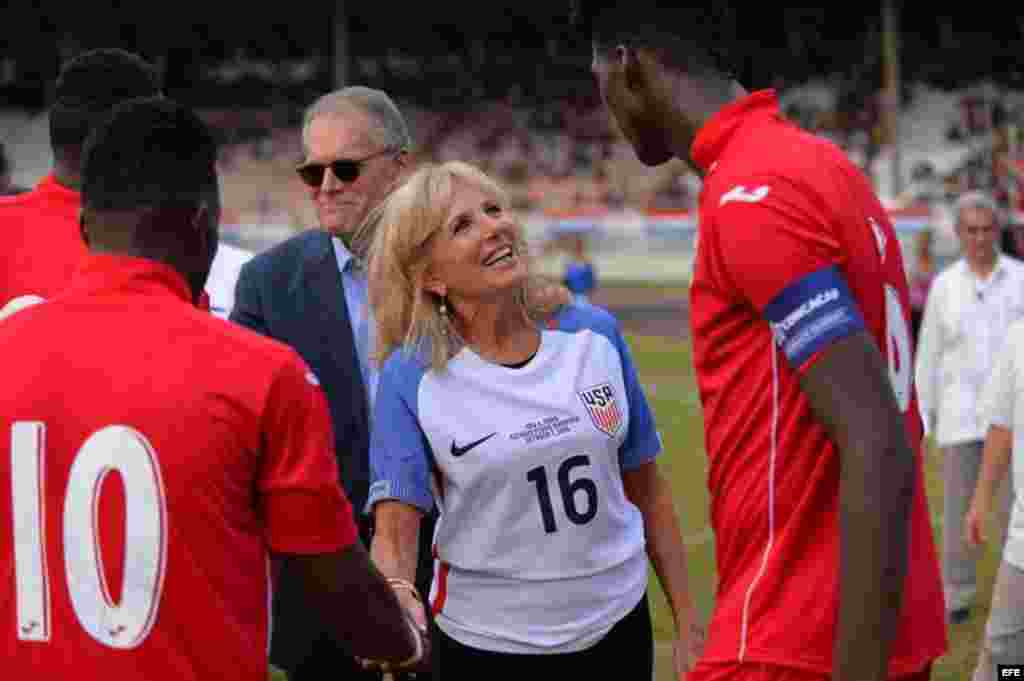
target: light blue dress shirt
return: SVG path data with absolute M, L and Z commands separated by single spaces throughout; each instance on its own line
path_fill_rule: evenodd
M 372 417 L 378 381 L 378 370 L 371 364 L 370 357 L 374 343 L 375 329 L 372 310 L 368 302 L 368 292 L 366 270 L 359 265 L 358 261 L 338 237 L 332 237 L 338 265 L 341 274 L 344 296 L 351 322 L 364 385 L 367 391 L 370 418 L 372 424 Z

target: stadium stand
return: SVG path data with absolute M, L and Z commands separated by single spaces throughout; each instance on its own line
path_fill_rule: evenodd
M 622 259 L 670 255 L 691 248 L 694 227 L 688 215 L 694 210 L 701 182 L 679 161 L 654 169 L 640 165 L 605 113 L 581 61 L 546 62 L 543 77 L 523 78 L 523 60 L 516 66 L 504 63 L 468 64 L 466 54 L 451 54 L 418 61 L 393 53 L 374 58 L 355 58 L 352 82 L 367 82 L 400 95 L 399 103 L 419 142 L 418 157 L 438 161 L 462 159 L 480 166 L 502 182 L 538 245 L 558 232 L 558 222 L 579 214 L 598 215 L 591 244 L 599 262 L 613 248 L 618 260 L 600 263 L 606 278 L 639 276 Z M 922 85 L 908 85 L 904 111 L 905 124 L 901 141 L 905 176 L 914 169 L 929 165 L 937 181 L 993 190 L 1012 211 L 1021 211 L 1023 163 L 1020 151 L 1024 94 L 986 81 L 950 92 Z M 298 116 L 304 103 L 273 97 L 265 107 L 217 105 L 203 109 L 204 117 L 222 131 L 221 169 L 225 237 L 256 251 L 314 223 L 314 216 L 293 170 L 302 153 Z M 928 206 L 913 182 L 901 196 L 892 191 L 889 153 L 877 117 L 878 93 L 835 77 L 779 84 L 783 109 L 792 121 L 836 142 L 863 167 L 869 165 L 879 193 L 899 215 L 905 234 L 920 228 L 928 218 Z M 48 166 L 45 113 L 34 116 L 7 110 L 0 117 L 18 185 L 31 186 Z M 235 62 L 227 75 L 259 71 Z M 680 276 L 678 266 L 665 269 L 647 267 L 640 271 L 668 271 L 672 278 Z M 231 87 L 255 87 L 248 76 Z M 540 258 L 540 266 L 558 269 L 548 258 Z

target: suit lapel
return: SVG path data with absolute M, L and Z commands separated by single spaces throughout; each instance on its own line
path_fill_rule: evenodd
M 318 333 L 321 346 L 319 354 L 330 362 L 332 370 L 342 373 L 348 385 L 352 386 L 352 404 L 361 405 L 361 415 L 366 418 L 366 390 L 364 386 L 340 273 L 329 234 L 323 233 L 323 240 L 318 239 L 316 251 L 307 262 L 305 281 L 306 293 L 309 298 L 308 309 L 315 312 L 310 322 L 315 324 L 314 334 Z

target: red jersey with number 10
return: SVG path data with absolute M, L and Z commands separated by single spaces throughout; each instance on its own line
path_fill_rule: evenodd
M 889 365 L 890 376 L 919 468 L 910 524 L 909 564 L 898 635 L 891 649 L 890 673 L 894 677 L 918 671 L 946 650 L 943 598 L 921 468 L 922 427 L 914 388 L 907 280 L 895 231 L 865 176 L 833 145 L 782 120 L 773 91 L 760 91 L 721 110 L 700 132 L 691 151 L 693 160 L 707 171 L 700 203 L 700 225 L 691 294 L 691 320 L 697 381 L 704 412 L 709 484 L 719 577 L 716 604 L 704 656 L 692 678 L 701 681 L 738 662 L 758 662 L 830 673 L 839 601 L 839 451 L 814 415 L 798 378 L 832 342 L 864 329 L 874 336 Z
M 350 506 L 340 486 L 326 399 L 314 375 L 292 349 L 194 308 L 185 279 L 170 267 L 141 259 L 105 255 L 87 257 L 66 292 L 0 321 L 0 374 L 5 382 L 0 394 L 0 655 L 5 679 L 196 681 L 208 679 L 266 681 L 272 554 L 319 554 L 340 550 L 358 540 Z

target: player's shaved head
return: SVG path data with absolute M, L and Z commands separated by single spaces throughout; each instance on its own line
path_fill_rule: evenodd
M 692 72 L 709 70 L 726 79 L 735 79 L 745 59 L 738 49 L 733 12 L 727 3 L 718 2 L 684 6 L 657 0 L 571 0 L 571 18 L 574 25 L 600 49 L 612 49 L 618 45 L 626 45 L 636 48 L 646 48 L 657 53 L 665 64 Z
M 139 56 L 124 50 L 103 48 L 85 52 L 64 63 L 55 85 L 54 98 L 49 117 L 51 144 L 56 158 L 67 161 L 76 160 L 88 135 L 109 113 L 113 107 L 126 100 L 157 95 L 160 91 L 159 79 L 155 68 Z
M 170 264 L 188 277 L 197 293 L 205 283 L 217 244 L 217 225 L 220 211 L 216 170 L 216 144 L 209 128 L 188 108 L 162 96 L 123 102 L 91 134 L 84 147 L 82 169 L 82 215 L 84 235 L 92 250 L 150 258 Z
M 623 135 L 630 143 L 640 161 L 649 166 L 661 165 L 674 157 L 690 161 L 689 152 L 698 130 L 717 112 L 746 93 L 737 76 L 746 60 L 737 40 L 732 10 L 723 3 L 681 6 L 656 0 L 572 0 L 572 18 L 574 25 L 592 42 L 593 58 L 591 66 L 604 102 Z
M 162 96 L 127 102 L 119 106 L 97 129 L 86 145 L 83 166 L 83 205 L 96 210 L 123 210 L 194 204 L 216 189 L 216 142 L 204 122 L 188 108 Z

